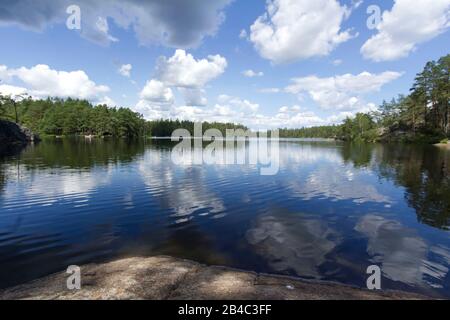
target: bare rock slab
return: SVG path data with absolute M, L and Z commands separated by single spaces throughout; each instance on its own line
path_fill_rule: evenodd
M 140 300 L 144 299 L 157 300 L 202 300 L 206 299 L 217 300 L 336 300 L 346 299 L 359 300 L 382 299 L 427 299 L 427 297 L 409 293 L 393 291 L 370 291 L 332 283 L 327 283 L 306 281 L 295 278 L 266 275 L 221 267 L 207 266 L 191 261 L 163 256 L 155 257 L 139 257 L 118 260 L 102 264 L 92 264 L 81 266 L 81 290 L 67 290 L 66 282 L 69 275 L 64 272 L 59 273 L 22 285 L 0 291 L 0 300 L 38 299 L 51 300 Z

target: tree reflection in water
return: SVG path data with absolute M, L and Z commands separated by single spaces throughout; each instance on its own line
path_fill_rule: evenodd
M 364 167 L 374 171 L 382 178 L 389 179 L 397 185 L 405 189 L 405 197 L 409 206 L 416 210 L 418 222 L 449 231 L 450 223 L 450 150 L 433 146 L 421 145 L 395 144 L 378 145 L 372 144 L 345 144 L 340 150 L 345 163 L 351 163 L 356 167 Z
M 450 220 L 450 150 L 429 146 L 394 145 L 376 146 L 374 154 L 378 174 L 382 177 L 395 180 L 396 184 L 405 188 L 405 198 L 410 206 L 415 209 L 419 223 L 420 222 L 440 229 L 449 230 Z

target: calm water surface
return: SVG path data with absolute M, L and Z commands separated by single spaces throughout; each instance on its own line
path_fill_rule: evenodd
M 383 269 L 382 287 L 386 289 L 402 289 L 450 298 L 450 151 L 431 146 L 384 145 L 349 145 L 332 142 L 302 141 L 287 141 L 280 144 L 280 173 L 275 176 L 261 176 L 256 166 L 192 165 L 178 166 L 172 163 L 170 156 L 171 145 L 164 141 L 92 141 L 68 140 L 46 140 L 36 146 L 31 146 L 19 155 L 0 159 L 0 287 L 10 286 L 65 269 L 69 265 L 104 261 L 128 256 L 165 254 L 211 264 L 217 264 L 258 271 L 332 281 L 365 287 L 367 266 L 377 264 Z

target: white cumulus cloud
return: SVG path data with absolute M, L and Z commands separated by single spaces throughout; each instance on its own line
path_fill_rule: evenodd
M 148 81 L 142 90 L 140 94 L 140 98 L 148 102 L 158 105 L 170 105 L 174 103 L 174 96 L 172 91 L 170 88 L 166 87 L 164 83 L 160 81 L 152 79 L 152 80 Z
M 340 75 L 332 77 L 321 78 L 316 76 L 311 76 L 292 79 L 292 84 L 285 88 L 286 92 L 294 94 L 301 94 L 306 93 L 323 109 L 331 110 L 336 109 L 343 111 L 366 111 L 374 107 L 374 105 L 365 103 L 363 98 L 364 94 L 378 91 L 386 84 L 399 78 L 403 74 L 398 72 L 387 71 L 379 74 L 374 74 L 367 72 L 363 72 L 357 75 L 349 74 Z
M 179 91 L 183 94 L 185 101 L 186 106 L 206 106 L 208 102 L 207 98 L 205 97 L 206 93 L 204 89 L 199 89 L 193 88 L 195 89 L 187 88 L 179 88 Z
M 264 76 L 264 73 L 262 72 L 257 72 L 250 69 L 248 70 L 246 70 L 241 73 L 246 77 L 252 78 L 255 77 L 260 77 Z
M 0 95 L 7 96 L 9 96 L 13 98 L 16 96 L 24 95 L 28 93 L 27 92 L 26 88 L 16 86 L 8 85 L 0 85 Z
M 266 13 L 258 18 L 251 27 L 250 39 L 261 56 L 275 63 L 287 63 L 318 56 L 326 56 L 340 44 L 352 38 L 351 30 L 341 30 L 341 26 L 344 21 L 351 13 L 351 9 L 335 0 L 269 0 L 267 4 Z
M 197 60 L 190 54 L 183 50 L 176 50 L 175 54 L 171 58 L 161 57 L 158 59 L 156 70 L 157 78 L 169 86 L 191 88 L 198 88 L 202 87 L 207 83 L 221 75 L 225 70 L 227 66 L 227 60 L 223 57 L 219 55 L 211 55 L 206 59 L 201 59 Z
M 236 110 L 237 109 L 246 113 L 253 113 L 257 112 L 259 108 L 259 104 L 253 103 L 246 99 L 242 99 L 238 97 L 235 97 L 227 95 L 219 95 L 218 100 L 219 106 L 225 106 L 232 109 Z
M 426 42 L 447 31 L 450 26 L 450 0 L 395 0 L 394 5 L 390 11 L 385 11 L 382 16 L 382 21 L 377 27 L 378 33 L 371 37 L 361 48 L 361 52 L 365 58 L 370 59 L 377 62 L 394 60 L 408 56 L 411 52 L 415 50 L 419 44 Z
M 141 93 L 141 100 L 138 107 L 141 108 L 149 103 L 154 111 L 156 107 L 163 105 L 171 104 L 175 101 L 172 88 L 176 88 L 183 95 L 185 102 L 185 106 L 206 106 L 208 102 L 204 88 L 208 83 L 223 74 L 227 66 L 227 60 L 223 57 L 219 55 L 211 55 L 204 59 L 196 59 L 184 50 L 179 49 L 175 51 L 174 55 L 168 58 L 163 56 L 158 59 L 156 66 L 154 79 L 148 81 L 146 86 Z
M 21 82 L 20 88 L 8 83 L 9 87 L 3 86 L 4 91 L 7 87 L 11 91 L 17 90 L 22 91 L 22 87 L 31 96 L 40 98 L 53 97 L 86 99 L 95 102 L 105 99 L 105 94 L 110 91 L 109 87 L 104 85 L 98 85 L 88 77 L 84 71 L 80 70 L 67 72 L 68 71 L 60 71 L 52 69 L 47 65 L 40 64 L 30 68 L 23 67 L 16 69 L 10 69 L 5 66 L 0 66 L 0 69 L 7 77 L 8 82 L 15 81 Z
M 131 75 L 132 65 L 130 64 L 123 64 L 125 65 L 121 65 L 118 71 L 122 76 L 127 77 L 129 78 Z
M 259 93 L 266 93 L 264 94 L 273 93 L 277 93 L 281 92 L 281 89 L 279 88 L 275 88 L 276 87 L 272 88 L 263 88 L 258 90 Z

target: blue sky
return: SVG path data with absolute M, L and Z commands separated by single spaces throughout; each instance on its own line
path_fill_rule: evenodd
M 385 99 L 408 93 L 416 73 L 420 72 L 427 61 L 434 60 L 449 53 L 450 0 L 345 1 L 341 0 L 275 0 L 266 2 L 258 0 L 170 0 L 151 0 L 143 4 L 137 0 L 115 1 L 53 1 L 47 0 L 35 1 L 3 1 L 0 5 L 0 35 L 3 45 L 0 55 L 0 91 L 4 94 L 28 93 L 36 98 L 51 96 L 85 98 L 95 103 L 130 107 L 148 118 L 175 118 L 196 120 L 241 122 L 255 129 L 275 127 L 298 127 L 336 123 L 357 112 L 372 110 Z M 65 24 L 70 15 L 65 11 L 72 4 L 80 8 L 81 30 L 69 30 Z M 374 28 L 368 29 L 367 20 L 374 17 L 366 12 L 370 5 L 377 5 L 382 15 Z

